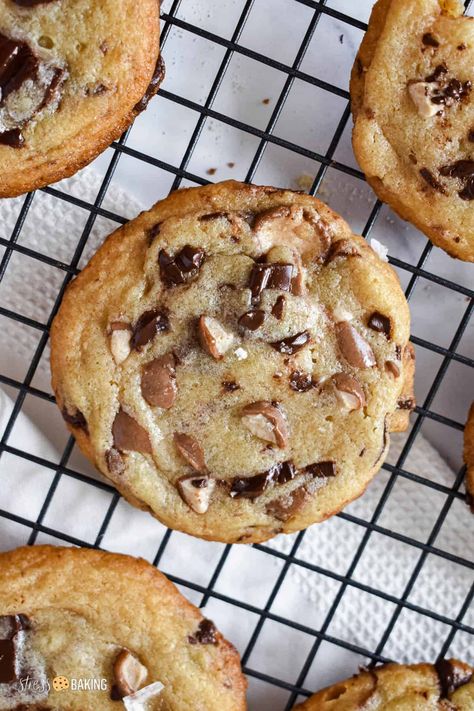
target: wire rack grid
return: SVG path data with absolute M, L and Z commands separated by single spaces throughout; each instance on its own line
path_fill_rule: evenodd
M 436 353 L 441 360 L 424 398 L 416 408 L 406 441 L 395 464 L 385 463 L 386 481 L 371 515 L 365 517 L 342 511 L 337 518 L 355 525 L 362 533 L 344 572 L 338 572 L 299 556 L 305 531 L 293 536 L 285 552 L 268 544 L 251 547 L 279 564 L 271 588 L 258 605 L 247 600 L 244 593 L 234 596 L 219 589 L 219 579 L 232 553 L 232 546 L 216 546 L 217 553 L 203 583 L 166 570 L 166 552 L 177 533 L 163 531 L 152 560 L 187 594 L 203 608 L 217 600 L 229 617 L 239 611 L 249 619 L 246 643 L 240 645 L 243 667 L 252 685 L 251 703 L 258 709 L 290 709 L 296 700 L 307 697 L 311 691 L 308 675 L 324 644 L 349 653 L 364 663 L 386 662 L 391 657 L 385 652 L 387 641 L 405 610 L 442 624 L 444 632 L 438 646 L 439 657 L 447 654 L 457 633 L 474 636 L 474 628 L 467 618 L 474 594 L 474 563 L 471 558 L 453 554 L 436 543 L 454 501 L 465 501 L 461 486 L 465 470 L 461 468 L 448 487 L 407 468 L 407 459 L 425 420 L 437 421 L 445 437 L 462 430 L 462 424 L 431 408 L 451 363 L 464 365 L 472 376 L 474 360 L 459 349 L 474 306 L 474 291 L 426 268 L 433 247 L 427 240 L 416 263 L 390 256 L 390 263 L 407 275 L 406 298 L 411 299 L 420 278 L 461 296 L 467 303 L 446 347 L 422 337 L 412 336 L 415 347 Z M 29 518 L 0 507 L 0 520 L 16 523 L 28 531 L 26 542 L 32 544 L 47 537 L 61 544 L 101 547 L 121 499 L 105 481 L 87 476 L 71 463 L 74 441 L 69 437 L 58 463 L 13 445 L 9 439 L 28 396 L 52 403 L 53 394 L 33 385 L 35 373 L 47 347 L 49 328 L 68 284 L 79 271 L 80 261 L 98 216 L 120 225 L 126 222 L 124 217 L 104 207 L 106 195 L 120 160 L 126 155 L 143 165 L 152 165 L 172 176 L 171 190 L 187 183 L 205 185 L 209 180 L 191 170 L 192 157 L 207 121 L 213 119 L 256 138 L 256 148 L 246 171 L 245 181 L 253 181 L 268 147 L 272 145 L 314 161 L 319 166 L 309 192 L 317 194 L 329 169 L 363 181 L 362 172 L 335 158 L 339 143 L 350 122 L 349 92 L 303 69 L 303 60 L 322 18 L 333 18 L 345 25 L 364 31 L 367 24 L 351 13 L 356 3 L 307 0 L 286 0 L 309 9 L 309 20 L 294 60 L 290 65 L 247 46 L 240 41 L 249 16 L 261 0 L 244 0 L 229 39 L 179 17 L 182 0 L 169 1 L 162 13 L 162 46 L 165 58 L 170 31 L 178 29 L 222 48 L 223 55 L 204 103 L 168 89 L 166 83 L 153 102 L 173 102 L 197 114 L 197 120 L 183 152 L 171 163 L 128 146 L 129 131 L 113 144 L 111 158 L 94 201 L 86 202 L 54 186 L 41 191 L 68 206 L 81 208 L 88 216 L 72 257 L 67 263 L 23 245 L 19 239 L 36 195 L 25 195 L 9 239 L 0 238 L 3 254 L 0 264 L 0 280 L 4 278 L 15 253 L 48 264 L 64 276 L 46 324 L 0 305 L 0 316 L 37 331 L 40 339 L 23 380 L 1 373 L 0 383 L 15 392 L 15 401 L 0 442 L 0 458 L 9 454 L 51 471 L 52 477 L 36 518 Z M 261 129 L 213 108 L 231 59 L 237 54 L 270 67 L 285 77 L 267 124 Z M 298 144 L 298 135 L 282 139 L 274 130 L 296 80 L 338 97 L 345 103 L 340 119 L 331 127 L 332 135 L 326 151 L 320 153 Z M 109 503 L 93 540 L 70 535 L 47 522 L 48 511 L 62 478 L 71 478 L 108 495 Z M 444 498 L 440 511 L 423 541 L 383 526 L 382 515 L 399 478 L 438 492 Z M 413 551 L 416 561 L 401 590 L 395 595 L 359 581 L 353 572 L 378 533 L 389 542 L 406 544 Z M 359 645 L 331 632 L 331 623 L 348 588 L 372 595 L 391 604 L 391 613 L 378 640 Z M 334 581 L 335 593 L 318 625 L 303 623 L 295 613 L 280 614 L 273 607 L 289 573 L 296 566 Z M 428 557 L 434 556 L 441 566 L 446 561 L 463 567 L 472 573 L 470 588 L 458 596 L 458 605 L 452 614 L 443 614 L 412 601 L 411 595 Z M 290 679 L 252 663 L 255 648 L 269 622 L 281 626 L 283 636 L 294 631 L 304 633 L 307 642 L 297 670 Z M 365 239 L 373 233 L 384 207 L 375 198 L 363 231 Z

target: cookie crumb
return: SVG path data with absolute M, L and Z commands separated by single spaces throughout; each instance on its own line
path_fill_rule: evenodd
M 267 105 L 270 103 L 270 98 L 265 98 L 262 100 L 262 104 Z
M 217 173 L 217 168 L 212 168 L 214 167 L 207 169 L 206 173 L 209 175 L 215 175 L 216 171 Z

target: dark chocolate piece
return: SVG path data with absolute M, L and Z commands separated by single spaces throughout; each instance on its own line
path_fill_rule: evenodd
M 309 473 L 315 478 L 325 478 L 334 477 L 336 474 L 336 467 L 335 462 L 331 461 L 323 461 L 314 463 L 305 467 L 305 472 Z
M 207 619 L 203 619 L 199 624 L 196 632 L 192 636 L 188 636 L 188 642 L 191 644 L 205 644 L 203 645 L 211 644 L 216 645 L 218 641 L 217 638 L 217 630 L 213 622 Z
M 20 130 L 21 129 L 13 129 L 8 131 L 0 132 L 0 144 L 6 145 L 15 148 L 21 148 L 24 144 L 24 138 Z
M 311 389 L 314 385 L 314 383 L 311 375 L 307 373 L 300 371 L 293 371 L 290 376 L 289 382 L 290 388 L 296 392 L 306 392 Z
M 474 176 L 474 160 L 459 160 L 455 162 L 455 163 L 441 167 L 439 171 L 442 176 L 464 179 Z
M 433 33 L 425 33 L 422 38 L 422 41 L 424 45 L 434 47 L 438 47 L 439 45 L 439 41 L 431 34 Z
M 454 693 L 457 689 L 471 681 L 472 676 L 471 672 L 456 669 L 450 660 L 440 659 L 435 663 L 435 667 L 438 677 L 441 690 L 441 698 L 448 698 L 450 694 Z
M 30 629 L 30 623 L 29 619 L 26 615 L 18 614 L 16 615 L 10 615 L 0 616 L 0 624 L 2 631 L 2 637 L 0 640 L 0 683 L 11 683 L 17 680 L 17 642 L 15 638 L 19 632 Z
M 283 316 L 286 299 L 283 295 L 280 295 L 273 306 L 271 312 L 274 317 L 278 320 L 281 320 Z
M 391 332 L 391 321 L 389 317 L 385 316 L 379 312 L 375 310 L 371 315 L 368 320 L 368 325 L 373 331 L 384 333 L 387 338 L 390 338 Z
M 262 310 L 252 310 L 247 312 L 240 317 L 238 322 L 240 326 L 249 330 L 253 331 L 258 329 L 263 323 L 265 319 L 266 313 Z
M 131 341 L 132 348 L 139 350 L 152 340 L 156 334 L 164 331 L 168 331 L 170 327 L 167 315 L 162 312 L 155 310 L 151 310 L 143 313 L 134 326 Z
M 445 187 L 437 180 L 433 174 L 428 168 L 425 167 L 420 169 L 420 174 L 422 177 L 433 189 L 442 194 L 446 194 Z
M 296 475 L 296 470 L 292 461 L 284 461 L 276 464 L 266 471 L 251 477 L 244 478 L 236 477 L 232 480 L 230 494 L 232 498 L 237 498 L 241 497 L 254 499 L 265 491 L 270 484 L 283 484 L 293 479 Z
M 436 67 L 433 73 L 425 77 L 425 82 L 431 83 L 437 81 L 448 72 L 448 68 L 444 62 Z
M 70 413 L 65 406 L 62 410 L 62 414 L 63 418 L 66 422 L 72 426 L 83 430 L 88 434 L 88 428 L 86 420 L 82 412 L 76 408 Z
M 186 245 L 173 258 L 164 250 L 160 250 L 158 258 L 161 276 L 167 287 L 171 287 L 182 284 L 196 276 L 203 263 L 204 257 L 204 250 L 194 247 L 190 245 Z
M 239 389 L 240 389 L 241 386 L 236 383 L 235 381 L 230 381 L 226 380 L 222 382 L 222 387 L 225 392 L 233 392 Z
M 458 193 L 460 198 L 467 201 L 474 200 L 474 177 L 467 180 L 467 181 L 463 189 Z
M 275 342 L 269 343 L 273 348 L 283 354 L 291 355 L 303 348 L 309 341 L 310 335 L 308 331 L 303 331 L 303 332 Z
M 397 408 L 399 409 L 412 411 L 415 407 L 415 401 L 411 398 L 400 398 L 397 403 Z
M 277 289 L 288 292 L 291 291 L 294 265 L 290 264 L 266 263 L 256 263 L 252 268 L 249 279 L 249 287 L 251 291 L 253 300 L 256 301 L 260 296 L 264 289 Z
M 134 106 L 134 111 L 138 113 L 146 109 L 150 101 L 156 93 L 165 76 L 165 63 L 160 53 L 151 81 L 145 93 L 141 100 Z
M 470 142 L 474 142 L 474 128 L 473 128 L 469 130 L 468 137 L 468 141 Z

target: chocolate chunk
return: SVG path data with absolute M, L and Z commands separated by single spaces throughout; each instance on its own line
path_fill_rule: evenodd
M 356 245 L 352 243 L 349 239 L 344 238 L 332 244 L 329 250 L 325 263 L 328 264 L 335 259 L 339 257 L 360 257 L 361 255 Z
M 444 62 L 436 67 L 433 73 L 425 77 L 425 81 L 430 83 L 437 81 L 448 72 L 448 68 Z
M 199 317 L 198 326 L 198 335 L 201 346 L 210 356 L 216 360 L 222 360 L 224 356 L 234 342 L 234 335 L 228 331 L 213 317 L 203 315 Z
M 278 320 L 281 320 L 283 316 L 286 300 L 284 296 L 280 295 L 273 306 L 271 311 L 272 315 Z
M 424 45 L 434 47 L 438 47 L 439 45 L 439 41 L 430 33 L 424 33 L 422 37 L 422 41 Z
M 160 407 L 164 409 L 170 409 L 173 405 L 175 401 L 177 392 L 176 379 L 176 360 L 173 353 L 169 353 L 155 359 L 146 365 L 143 369 L 141 380 L 141 387 L 142 395 L 149 405 Z
M 236 477 L 232 479 L 230 495 L 233 498 L 256 498 L 266 490 L 270 484 L 283 484 L 293 479 L 296 475 L 296 471 L 294 465 L 291 461 L 287 461 L 276 464 L 267 471 L 251 477 L 244 478 Z
M 304 485 L 285 495 L 269 502 L 265 507 L 265 511 L 268 515 L 272 516 L 281 521 L 286 521 L 294 515 L 302 506 L 308 498 L 308 493 Z
M 188 636 L 188 642 L 191 644 L 205 644 L 203 645 L 211 644 L 216 645 L 218 641 L 216 628 L 212 621 L 204 618 L 199 624 L 196 632 L 192 636 Z
M 180 478 L 177 482 L 177 488 L 180 495 L 183 500 L 195 513 L 204 514 L 209 508 L 211 497 L 216 485 L 216 480 L 208 477 L 189 476 Z
M 311 375 L 307 373 L 300 371 L 293 371 L 290 376 L 289 382 L 290 388 L 296 392 L 306 392 L 310 390 L 314 385 L 314 383 Z
M 240 317 L 238 322 L 240 326 L 249 330 L 253 331 L 258 329 L 263 323 L 265 319 L 266 313 L 262 310 L 251 310 L 246 313 Z
M 300 333 L 275 342 L 271 342 L 270 345 L 276 350 L 284 354 L 291 355 L 302 349 L 310 340 L 310 335 L 308 331 L 304 331 Z
M 323 461 L 315 463 L 306 466 L 304 471 L 309 474 L 315 478 L 328 478 L 336 476 L 336 467 L 335 462 L 331 461 Z
M 370 345 L 360 333 L 348 321 L 343 321 L 336 324 L 335 328 L 338 345 L 342 355 L 347 362 L 352 366 L 356 368 L 369 368 L 375 366 L 376 362 L 374 354 Z
M 277 445 L 278 447 L 283 448 L 287 446 L 289 435 L 289 431 L 287 422 L 284 414 L 276 402 L 272 403 L 267 401 L 258 401 L 246 405 L 242 410 L 242 423 L 254 436 Z
M 206 466 L 204 452 L 198 441 L 193 437 L 184 433 L 174 432 L 174 442 L 178 451 L 185 460 L 198 472 L 206 472 Z
M 376 311 L 371 314 L 368 320 L 368 324 L 369 328 L 373 329 L 374 331 L 384 333 L 387 338 L 390 338 L 391 334 L 391 319 L 377 311 Z
M 160 234 L 161 230 L 161 222 L 152 226 L 147 232 L 147 240 L 148 246 L 152 245 L 156 237 Z
M 233 392 L 239 389 L 242 386 L 238 385 L 235 381 L 233 381 L 226 380 L 222 382 L 222 387 L 225 392 Z
M 113 447 L 105 452 L 105 458 L 108 469 L 111 474 L 116 475 L 122 475 L 125 469 L 125 464 L 121 453 L 115 448 Z
M 0 683 L 11 683 L 17 680 L 17 642 L 16 638 L 19 632 L 30 629 L 30 623 L 29 618 L 25 615 L 18 614 L 16 615 L 10 615 L 0 616 Z
M 134 451 L 151 454 L 152 450 L 148 432 L 133 418 L 120 408 L 114 420 L 112 427 L 112 431 L 114 447 L 120 451 Z
M 456 668 L 450 660 L 440 659 L 435 663 L 435 667 L 438 677 L 441 690 L 441 698 L 447 698 L 459 688 L 470 682 L 473 676 L 471 672 Z
M 277 289 L 288 292 L 291 291 L 294 265 L 290 264 L 266 263 L 256 263 L 253 267 L 250 274 L 248 285 L 251 291 L 253 300 L 257 301 L 264 289 Z
M 161 277 L 167 287 L 171 287 L 182 284 L 195 277 L 199 271 L 204 260 L 204 250 L 194 247 L 190 245 L 186 245 L 173 258 L 164 250 L 160 250 L 158 259 Z
M 412 411 L 415 407 L 415 402 L 413 398 L 400 398 L 397 403 L 397 408 L 399 409 Z
M 468 137 L 468 141 L 474 143 L 474 128 L 473 128 L 469 130 Z
M 474 160 L 459 160 L 455 162 L 455 163 L 441 167 L 439 171 L 442 176 L 452 177 L 461 179 L 465 179 L 474 176 Z
M 428 168 L 424 167 L 419 170 L 421 176 L 433 189 L 442 194 L 446 194 L 446 190 L 444 186 L 437 180 L 433 174 Z
M 151 80 L 144 95 L 140 101 L 135 105 L 134 110 L 137 113 L 145 110 L 150 100 L 156 93 L 165 76 L 165 64 L 161 54 L 160 54 Z
M 131 347 L 139 351 L 154 338 L 157 333 L 168 331 L 170 327 L 168 318 L 166 314 L 157 310 L 150 310 L 143 313 L 133 327 L 133 333 L 131 339 Z
M 135 693 L 144 683 L 148 674 L 148 670 L 138 659 L 138 658 L 127 649 L 123 648 L 119 653 L 116 658 L 113 665 L 113 670 L 115 681 L 113 688 L 113 699 L 117 697 L 120 699 Z
M 74 408 L 71 413 L 65 406 L 62 410 L 62 414 L 63 418 L 66 422 L 72 426 L 82 430 L 88 434 L 88 428 L 86 420 L 82 412 L 76 408 Z
M 366 402 L 364 391 L 361 385 L 357 379 L 346 373 L 340 372 L 333 375 L 332 379 L 337 397 L 343 408 L 350 412 L 360 409 L 365 406 Z
M 12 129 L 4 132 L 0 132 L 0 144 L 2 144 L 14 148 L 21 148 L 24 144 L 24 138 L 20 130 L 21 129 Z
M 464 188 L 458 193 L 460 198 L 467 201 L 474 200 L 474 178 L 470 178 L 470 179 L 466 181 Z

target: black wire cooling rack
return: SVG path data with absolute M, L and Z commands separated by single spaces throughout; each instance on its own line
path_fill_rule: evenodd
M 297 698 L 308 696 L 311 690 L 304 687 L 307 674 L 323 641 L 355 653 L 370 663 L 385 662 L 384 647 L 402 611 L 408 610 L 444 624 L 448 631 L 439 646 L 439 657 L 446 655 L 457 631 L 474 636 L 474 629 L 463 620 L 474 598 L 474 582 L 454 617 L 443 615 L 408 601 L 427 556 L 432 555 L 474 570 L 474 563 L 436 546 L 436 539 L 454 501 L 466 498 L 460 490 L 464 473 L 462 468 L 449 488 L 403 468 L 425 418 L 437 421 L 443 428 L 444 437 L 449 437 L 452 429 L 462 430 L 462 425 L 432 410 L 431 406 L 451 363 L 456 362 L 472 368 L 474 360 L 457 350 L 474 308 L 474 291 L 425 269 L 433 245 L 427 242 L 416 264 L 390 257 L 391 264 L 410 275 L 405 294 L 409 300 L 420 277 L 465 297 L 466 306 L 448 348 L 413 336 L 414 345 L 438 354 L 441 362 L 425 398 L 416 408 L 409 435 L 395 466 L 384 464 L 389 479 L 374 511 L 367 519 L 343 512 L 338 516 L 362 528 L 363 534 L 346 573 L 341 574 L 298 558 L 298 550 L 305 534 L 301 532 L 294 538 L 289 552 L 283 553 L 264 544 L 253 547 L 281 561 L 280 572 L 265 604 L 260 607 L 218 592 L 216 584 L 231 550 L 230 545 L 224 548 L 206 587 L 173 575 L 169 576 L 175 583 L 199 596 L 201 608 L 214 598 L 227 606 L 229 616 L 236 607 L 251 614 L 257 621 L 241 658 L 246 675 L 286 692 L 281 708 L 290 709 Z M 364 32 L 366 25 L 358 19 L 336 9 L 323 0 L 291 0 L 311 9 L 312 15 L 295 59 L 291 66 L 242 45 L 239 41 L 252 8 L 260 0 L 245 0 L 230 40 L 176 17 L 183 0 L 174 0 L 168 12 L 162 14 L 162 45 L 166 61 L 166 43 L 172 27 L 219 45 L 225 52 L 206 100 L 201 104 L 163 88 L 155 100 L 175 102 L 200 115 L 180 161 L 171 164 L 127 146 L 127 133 L 112 146 L 113 154 L 94 202 L 88 203 L 55 187 L 46 187 L 44 193 L 87 211 L 88 217 L 70 263 L 64 263 L 21 244 L 19 238 L 33 199 L 33 194 L 26 195 L 9 239 L 0 238 L 4 253 L 0 265 L 0 281 L 6 275 L 12 255 L 18 253 L 47 264 L 63 273 L 64 278 L 47 323 L 42 323 L 0 306 L 0 315 L 37 330 L 41 336 L 23 382 L 0 373 L 0 382 L 16 391 L 16 400 L 0 444 L 0 456 L 9 452 L 55 473 L 36 521 L 0 509 L 0 516 L 31 529 L 28 544 L 34 544 L 39 534 L 46 534 L 73 545 L 100 547 L 120 498 L 106 483 L 86 476 L 68 465 L 75 441 L 69 437 L 58 464 L 7 444 L 27 395 L 54 403 L 53 396 L 31 384 L 48 341 L 49 328 L 68 284 L 77 273 L 80 260 L 97 217 L 101 216 L 121 225 L 126 222 L 125 218 L 101 207 L 121 156 L 127 155 L 174 175 L 172 190 L 178 188 L 184 179 L 200 185 L 209 181 L 187 170 L 206 120 L 211 118 L 256 137 L 259 145 L 247 170 L 246 181 L 252 181 L 268 145 L 273 144 L 316 161 L 320 165 L 310 191 L 316 194 L 329 167 L 364 181 L 361 172 L 333 158 L 350 116 L 348 92 L 301 70 L 302 61 L 321 18 L 327 15 Z M 213 109 L 213 104 L 234 52 L 284 73 L 286 79 L 266 128 L 261 130 Z M 341 97 L 347 103 L 325 154 L 318 154 L 291 141 L 277 137 L 273 131 L 295 79 Z M 94 542 L 80 540 L 43 523 L 61 477 L 70 477 L 110 493 L 111 501 Z M 292 565 L 300 566 L 332 579 L 339 587 L 323 623 L 313 628 L 272 612 L 272 606 Z M 445 497 L 441 511 L 425 543 L 386 528 L 380 522 L 380 516 L 399 477 L 437 491 Z M 364 648 L 331 635 L 328 629 L 347 587 L 369 593 L 393 604 L 393 613 L 377 646 Z M 394 596 L 353 579 L 354 571 L 375 532 L 412 547 L 419 557 L 402 594 Z M 297 677 L 290 683 L 251 667 L 248 661 L 267 620 L 310 635 L 312 644 Z M 362 233 L 367 238 L 371 233 L 381 211 L 381 202 L 376 201 Z M 162 539 L 153 561 L 158 566 L 173 534 L 168 530 Z M 357 9 L 355 0 L 347 0 L 347 10 Z

